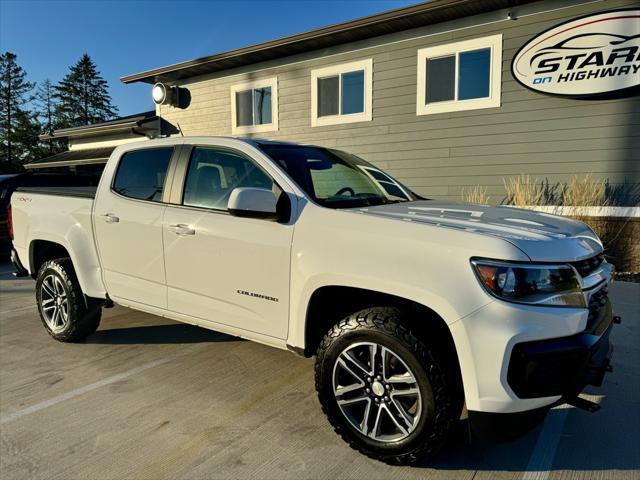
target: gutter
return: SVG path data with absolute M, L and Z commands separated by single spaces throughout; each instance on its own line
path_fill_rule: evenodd
M 56 130 L 51 134 L 44 134 L 39 136 L 39 140 L 46 140 L 68 138 L 75 138 L 89 136 L 120 133 L 131 133 L 142 136 L 148 136 L 145 130 L 149 132 L 158 132 L 157 127 L 148 128 L 143 126 L 144 123 L 158 120 L 155 118 L 144 118 L 138 120 L 121 123 L 105 125 L 86 126 L 67 129 Z

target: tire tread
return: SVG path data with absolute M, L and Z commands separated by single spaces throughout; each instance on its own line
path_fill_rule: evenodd
M 391 464 L 412 464 L 433 456 L 448 440 L 458 415 L 456 409 L 459 402 L 455 397 L 455 390 L 450 386 L 443 367 L 438 362 L 434 350 L 402 323 L 402 311 L 393 307 L 371 307 L 350 315 L 333 326 L 321 341 L 316 354 L 315 386 L 323 411 L 332 425 L 334 430 L 352 448 L 372 458 Z M 425 367 L 437 409 L 428 436 L 410 450 L 402 453 L 390 453 L 378 450 L 359 443 L 352 433 L 340 422 L 333 418 L 327 406 L 327 401 L 333 401 L 333 398 L 324 398 L 322 380 L 322 371 L 325 353 L 339 338 L 348 333 L 371 330 L 372 328 L 397 339 L 413 352 Z
M 51 270 L 55 271 L 68 288 L 70 324 L 68 328 L 61 332 L 57 333 L 52 332 L 48 327 L 43 317 L 37 291 L 38 304 L 38 308 L 40 312 L 41 320 L 47 332 L 55 339 L 62 342 L 78 342 L 95 333 L 101 321 L 101 305 L 88 299 L 88 307 L 85 303 L 85 299 L 74 270 L 72 262 L 70 258 L 59 258 L 47 261 L 41 267 L 38 273 L 37 289 L 39 289 L 40 281 L 44 276 L 46 271 Z

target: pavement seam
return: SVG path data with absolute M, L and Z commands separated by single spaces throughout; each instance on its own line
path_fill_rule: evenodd
M 28 415 L 32 414 L 97 389 L 120 381 L 173 360 L 181 355 L 174 355 L 172 356 L 147 363 L 132 369 L 70 391 L 14 412 L 4 415 L 0 417 L 0 425 L 6 424 Z

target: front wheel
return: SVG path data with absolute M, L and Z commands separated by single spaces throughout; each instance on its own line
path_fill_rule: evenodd
M 36 282 L 36 298 L 41 320 L 47 331 L 54 339 L 63 342 L 74 342 L 79 341 L 94 333 L 98 327 L 101 319 L 101 306 L 93 300 L 85 300 L 70 259 L 62 258 L 45 262 L 39 270 Z
M 346 318 L 333 327 L 320 344 L 316 360 L 316 389 L 324 411 L 337 433 L 354 448 L 371 457 L 388 463 L 401 464 L 413 463 L 432 455 L 446 442 L 459 414 L 456 407 L 460 404 L 451 378 L 447 378 L 445 365 L 441 365 L 434 351 L 404 325 L 402 312 L 396 308 L 377 307 L 363 310 Z

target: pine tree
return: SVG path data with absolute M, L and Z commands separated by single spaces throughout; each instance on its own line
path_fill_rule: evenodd
M 0 159 L 10 165 L 16 166 L 28 157 L 29 153 L 22 150 L 23 145 L 32 143 L 33 139 L 27 140 L 26 135 L 33 135 L 33 130 L 29 124 L 34 119 L 28 114 L 25 104 L 31 100 L 29 93 L 33 88 L 34 84 L 26 80 L 26 73 L 22 67 L 17 64 L 16 55 L 10 52 L 0 53 Z M 19 135 L 21 138 L 19 142 L 16 137 Z M 37 141 L 37 134 L 35 140 Z
M 117 113 L 117 109 L 111 102 L 111 98 L 108 92 L 108 84 L 103 78 L 88 54 L 84 54 L 74 66 L 70 67 L 70 71 L 58 85 L 54 87 L 55 93 L 54 97 L 58 103 L 56 114 L 58 121 L 57 128 L 65 128 L 87 125 L 108 120 L 114 118 Z
M 56 112 L 58 103 L 55 98 L 55 92 L 53 83 L 48 79 L 46 79 L 38 85 L 34 100 L 34 104 L 38 121 L 40 126 L 40 134 L 49 134 L 53 132 L 57 125 Z M 65 149 L 65 145 L 61 144 L 61 142 L 50 139 L 46 141 L 46 150 L 49 155 L 59 152 Z
M 26 110 L 19 110 L 16 114 L 16 127 L 13 136 L 13 141 L 15 156 L 14 164 L 23 164 L 46 155 L 46 151 L 44 151 L 38 137 L 41 131 L 41 127 L 35 114 Z

